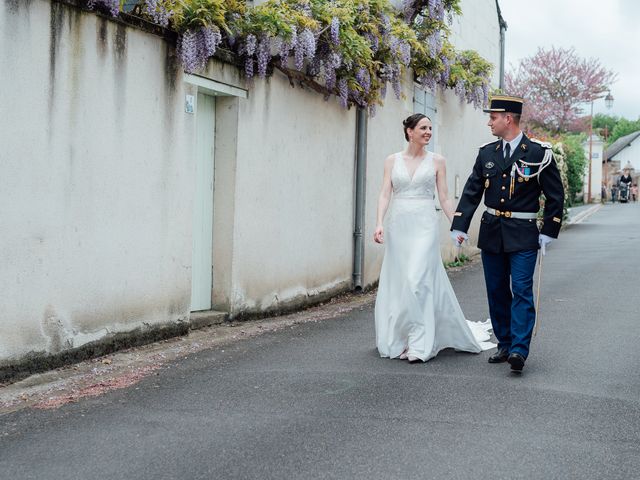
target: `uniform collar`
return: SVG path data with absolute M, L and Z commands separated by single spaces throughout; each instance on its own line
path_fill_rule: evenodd
M 506 140 L 502 139 L 502 144 L 503 152 L 505 148 L 507 143 L 510 144 L 510 150 L 511 152 L 515 152 L 523 138 L 524 134 L 521 130 L 520 132 L 515 138 L 508 142 Z

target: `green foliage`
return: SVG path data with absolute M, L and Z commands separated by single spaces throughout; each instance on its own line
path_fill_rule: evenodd
M 471 261 L 471 259 L 467 256 L 463 254 L 459 256 L 455 257 L 453 261 L 448 262 L 444 262 L 445 268 L 459 267 Z
M 337 82 L 331 82 L 325 93 L 339 95 L 344 103 L 370 107 L 383 104 L 387 83 L 391 83 L 398 96 L 403 70 L 412 69 L 416 80 L 429 87 L 437 85 L 454 89 L 459 97 L 479 108 L 486 100 L 493 65 L 471 50 L 457 51 L 448 39 L 449 29 L 448 18 L 461 13 L 460 0 L 415 0 L 405 4 L 405 11 L 397 11 L 388 0 L 269 0 L 257 6 L 247 6 L 244 0 L 156 0 L 156 11 L 169 12 L 168 27 L 181 35 L 207 29 L 222 33 L 221 47 L 234 55 L 238 64 L 244 64 L 247 76 L 251 78 L 257 64 L 259 77 L 270 73 L 272 69 L 264 67 L 265 63 L 284 70 L 291 67 L 281 57 L 276 46 L 285 43 L 287 56 L 302 32 L 313 32 L 318 53 L 315 58 L 305 53 L 305 67 L 300 69 L 302 62 L 299 57 L 295 67 L 321 90 L 325 87 L 326 60 L 329 53 L 338 54 L 340 63 L 333 74 Z M 186 62 L 182 56 L 210 50 L 200 45 L 182 43 L 181 59 L 185 65 L 203 66 L 207 60 Z M 137 12 L 153 22 L 158 17 L 144 8 L 145 2 L 139 0 Z M 332 38 L 332 22 L 339 21 L 339 42 Z M 262 50 L 253 48 L 259 42 Z M 270 52 L 266 59 L 265 50 Z
M 634 121 L 623 118 L 620 118 L 612 130 L 608 140 L 608 144 L 610 144 L 621 137 L 640 130 L 640 119 Z
M 573 134 L 562 137 L 559 147 L 564 155 L 564 161 L 566 165 L 566 176 L 567 184 L 565 188 L 569 188 L 566 194 L 567 206 L 573 206 L 576 198 L 577 193 L 581 191 L 583 187 L 583 181 L 585 169 L 587 166 L 587 157 L 583 147 L 583 143 L 586 139 L 584 134 Z
M 602 132 L 606 128 L 609 135 L 610 135 L 616 125 L 619 121 L 621 117 L 613 116 L 599 113 L 594 115 L 593 120 L 593 130 Z
M 216 27 L 220 29 L 228 30 L 225 15 L 229 7 L 227 0 L 170 0 L 165 2 L 166 8 L 173 11 L 172 22 L 174 28 L 179 31 L 183 31 L 200 27 Z

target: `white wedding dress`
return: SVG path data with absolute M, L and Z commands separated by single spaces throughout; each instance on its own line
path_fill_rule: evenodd
M 449 348 L 475 353 L 495 347 L 490 341 L 490 320 L 480 323 L 466 321 L 443 265 L 440 252 L 439 217 L 435 208 L 436 176 L 433 160 L 433 153 L 428 152 L 411 177 L 401 152 L 395 155 L 391 176 L 393 188 L 393 196 L 384 231 L 385 250 L 375 307 L 376 346 L 382 357 L 396 358 L 408 347 L 408 354 L 424 361 L 431 359 L 442 349 Z

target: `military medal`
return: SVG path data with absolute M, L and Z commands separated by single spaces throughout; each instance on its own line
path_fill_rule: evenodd
M 519 177 L 518 180 L 519 183 L 521 183 L 525 180 L 521 177 Z

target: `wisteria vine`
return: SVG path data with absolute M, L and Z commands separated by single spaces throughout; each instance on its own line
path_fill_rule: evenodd
M 492 65 L 473 50 L 457 51 L 448 40 L 449 26 L 454 15 L 460 13 L 459 0 L 404 0 L 402 11 L 397 10 L 386 0 L 269 0 L 255 7 L 247 7 L 243 0 L 141 0 L 133 12 L 158 25 L 178 31 L 177 51 L 186 72 L 195 72 L 204 69 L 209 59 L 221 48 L 233 54 L 249 79 L 268 76 L 277 68 L 291 78 L 322 91 L 327 99 L 334 94 L 345 108 L 354 105 L 374 111 L 376 105 L 383 105 L 389 83 L 397 99 L 402 96 L 401 80 L 406 69 L 412 69 L 416 81 L 426 88 L 433 89 L 438 86 L 452 89 L 460 99 L 478 108 L 487 102 Z M 119 14 L 120 0 L 87 0 L 90 8 L 100 8 L 115 16 Z

